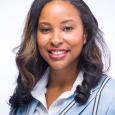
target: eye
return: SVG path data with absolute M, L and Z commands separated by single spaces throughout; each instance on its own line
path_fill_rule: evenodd
M 63 31 L 67 32 L 71 32 L 73 29 L 73 27 L 69 26 L 65 26 L 63 29 Z
M 51 28 L 41 28 L 39 29 L 41 33 L 46 34 L 50 32 L 51 30 Z

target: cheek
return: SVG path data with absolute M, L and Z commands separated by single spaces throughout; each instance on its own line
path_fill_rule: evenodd
M 46 45 L 47 41 L 47 39 L 45 39 L 42 35 L 38 35 L 37 38 L 37 42 L 38 48 L 42 48 Z
M 80 35 L 72 34 L 73 35 L 69 35 L 66 37 L 66 41 L 72 46 L 78 46 L 83 45 L 85 40 L 83 36 L 84 35 Z
M 79 59 L 78 58 L 80 55 L 82 51 L 84 43 L 83 44 L 83 40 L 79 39 L 76 38 L 76 40 L 74 39 L 72 42 L 72 46 L 71 44 L 72 48 L 71 46 L 72 51 L 71 49 L 71 54 L 75 59 Z
M 37 39 L 38 50 L 41 56 L 44 58 L 44 57 L 45 52 L 44 54 L 45 49 L 44 51 L 45 45 L 46 44 L 44 39 L 40 36 L 38 36 Z
M 39 52 L 42 57 L 46 60 L 47 58 L 47 54 L 45 49 L 46 49 L 48 43 L 48 39 L 47 39 L 41 35 L 42 36 L 38 35 L 40 36 L 37 36 L 37 43 Z
M 43 46 L 44 44 L 42 43 L 44 43 L 42 38 L 37 38 L 37 42 L 38 48 Z
M 73 32 L 67 33 L 69 34 L 65 33 L 63 34 L 63 38 L 65 38 L 68 42 L 69 43 L 74 44 L 79 43 L 77 44 L 84 42 L 84 36 L 83 29 L 81 28 L 77 28 L 79 29 L 75 29 Z
M 79 53 L 76 55 L 79 55 L 82 49 L 85 42 L 84 43 L 85 40 L 83 34 L 71 34 L 73 35 L 69 35 L 68 38 L 68 42 L 73 50 L 71 51 L 75 52 Z

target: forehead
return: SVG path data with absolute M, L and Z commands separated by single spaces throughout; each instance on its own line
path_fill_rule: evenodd
M 74 5 L 67 1 L 61 0 L 54 0 L 50 2 L 45 5 L 42 10 L 41 13 L 39 20 L 45 19 L 49 19 L 49 21 L 51 17 L 52 19 L 52 17 L 56 19 L 56 20 L 60 20 L 60 19 L 65 17 L 66 18 L 80 18 L 79 11 Z

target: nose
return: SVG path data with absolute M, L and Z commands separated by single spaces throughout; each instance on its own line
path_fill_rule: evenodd
M 63 39 L 60 32 L 57 30 L 55 30 L 52 34 L 51 38 L 51 42 L 50 42 L 52 46 L 57 47 L 58 47 L 63 43 Z

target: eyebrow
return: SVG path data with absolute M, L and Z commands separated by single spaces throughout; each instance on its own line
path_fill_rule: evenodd
M 63 24 L 70 22 L 74 22 L 76 20 L 72 19 L 68 19 L 63 21 L 60 23 Z M 50 25 L 50 23 L 45 21 L 41 21 L 39 24 L 39 25 L 43 24 L 48 25 Z
M 62 24 L 70 22 L 74 22 L 76 20 L 72 19 L 67 19 L 69 20 L 65 20 L 61 22 Z
M 44 22 L 40 21 L 42 22 L 38 23 L 38 25 L 43 25 L 41 24 L 46 25 L 51 25 L 47 22 L 43 21 Z

